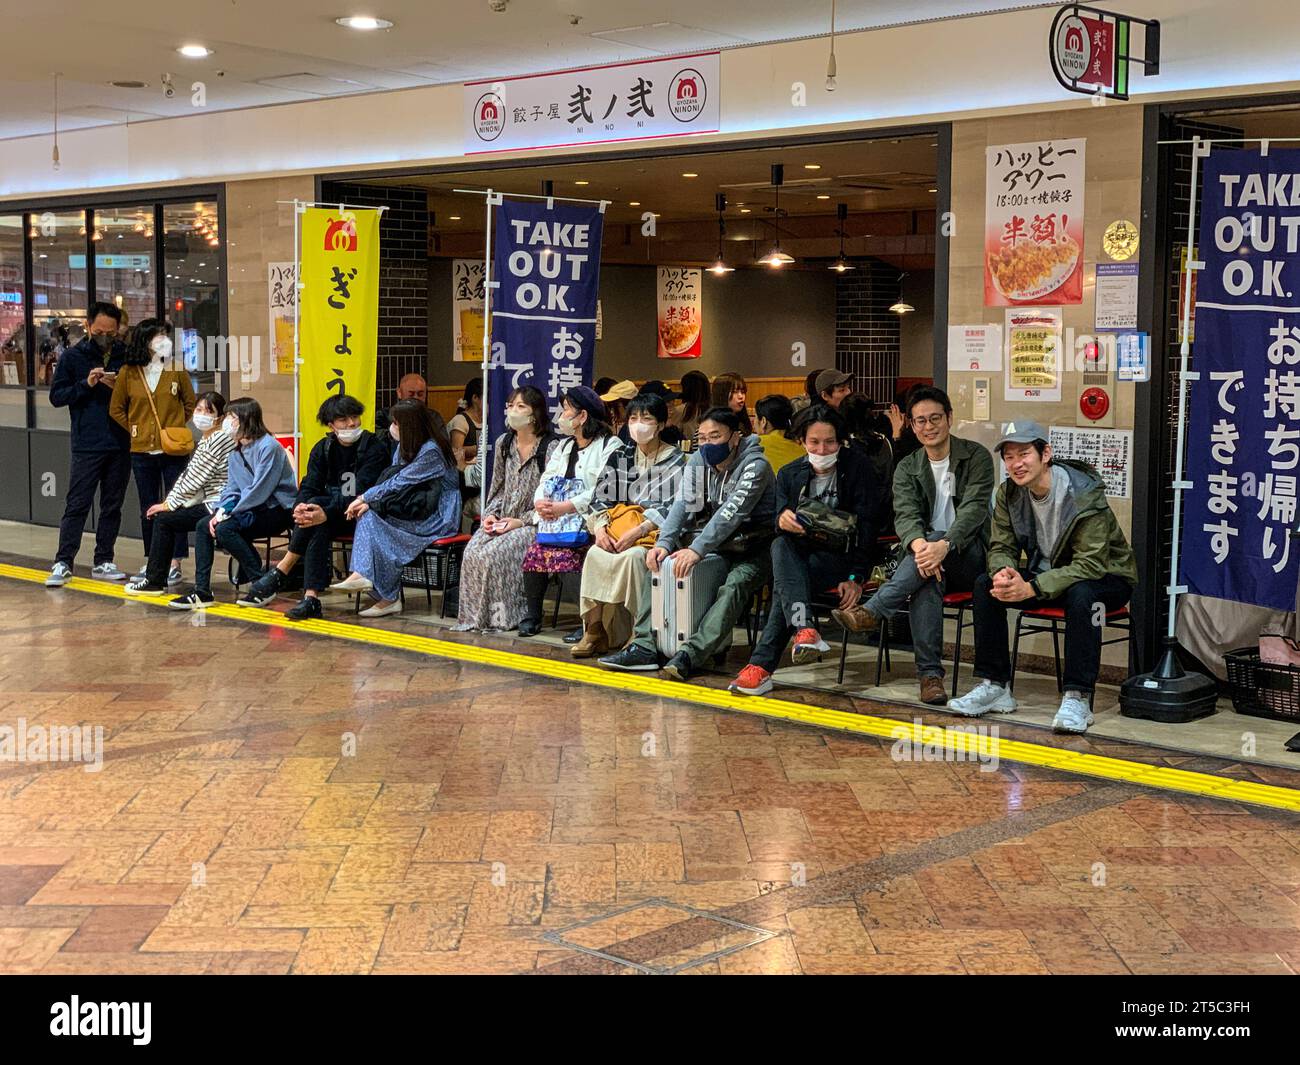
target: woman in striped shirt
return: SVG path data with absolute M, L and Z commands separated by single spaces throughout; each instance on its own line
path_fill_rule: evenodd
M 167 592 L 168 568 L 175 542 L 196 528 L 201 521 L 207 521 L 216 507 L 226 483 L 229 456 L 235 445 L 234 439 L 220 428 L 226 404 L 223 396 L 216 392 L 205 392 L 198 398 L 192 420 L 203 435 L 188 463 L 163 502 L 152 505 L 146 515 L 155 522 L 144 576 L 132 579 L 123 589 L 128 595 L 159 596 Z

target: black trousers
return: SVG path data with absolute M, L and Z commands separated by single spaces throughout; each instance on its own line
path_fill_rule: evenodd
M 252 545 L 253 540 L 284 533 L 290 522 L 291 513 L 287 508 L 274 507 L 256 511 L 249 526 L 241 529 L 235 520 L 227 519 L 216 526 L 215 538 L 208 530 L 208 520 L 200 521 L 195 530 L 195 557 L 196 561 L 195 590 L 211 595 L 211 573 L 216 545 L 222 546 L 239 564 L 238 578 L 241 585 L 257 580 L 264 572 L 264 562 Z
M 99 452 L 73 451 L 71 455 L 69 482 L 55 560 L 72 567 L 81 542 L 81 538 L 97 489 L 99 493 L 99 512 L 95 535 L 94 566 L 113 561 L 116 540 L 120 528 L 121 510 L 131 474 L 131 457 L 128 450 Z
M 331 583 L 332 555 L 332 542 L 335 537 L 354 534 L 355 523 L 340 516 L 328 517 L 324 523 L 307 527 L 294 526 L 287 551 L 303 557 L 304 590 L 322 591 Z
M 775 669 L 787 644 L 800 628 L 816 628 L 813 620 L 812 597 L 848 579 L 851 560 L 847 554 L 810 550 L 806 538 L 783 533 L 772 540 L 771 553 L 773 583 L 771 604 L 764 629 L 749 662 L 770 672 Z
M 1032 598 L 1013 604 L 1002 603 L 991 594 L 992 578 L 985 572 L 976 578 L 973 590 L 973 614 L 976 652 L 973 673 L 978 677 L 1005 685 L 1011 678 L 1007 618 L 1008 609 L 1032 610 L 1047 607 L 1062 607 L 1065 612 L 1065 634 L 1063 688 L 1087 694 L 1093 692 L 1099 671 L 1104 613 L 1098 610 L 1099 603 L 1107 613 L 1128 604 L 1134 587 L 1121 577 L 1109 573 L 1098 580 L 1077 582 L 1055 599 Z M 1035 575 L 1023 568 L 1019 573 L 1027 581 Z
M 140 506 L 142 538 L 146 557 L 151 557 L 151 540 L 155 520 L 145 516 L 151 506 L 164 500 L 188 462 L 188 456 L 131 454 L 131 463 Z M 175 539 L 173 557 L 178 560 L 184 559 L 188 552 L 188 540 L 185 535 Z
M 178 557 L 176 547 L 178 543 L 184 543 L 189 533 L 195 530 L 200 523 L 206 524 L 211 515 L 206 506 L 200 504 L 171 511 L 159 512 L 153 520 L 153 530 L 145 578 L 153 585 L 166 585 L 172 558 Z

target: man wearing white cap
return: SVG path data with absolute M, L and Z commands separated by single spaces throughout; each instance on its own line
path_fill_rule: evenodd
M 1009 422 L 997 446 L 1008 475 L 996 492 L 986 573 L 975 580 L 973 598 L 976 655 L 973 673 L 981 681 L 972 692 L 947 704 L 950 711 L 967 716 L 1013 711 L 1017 704 L 1006 687 L 1011 678 L 1007 626 L 1007 608 L 1026 610 L 1060 606 L 1065 613 L 1064 694 L 1052 726 L 1058 732 L 1083 733 L 1094 720 L 1088 703 L 1099 674 L 1102 619 L 1128 602 L 1138 578 L 1134 555 L 1106 499 L 1103 482 L 1095 469 L 1081 461 L 1053 459 L 1046 429 L 1034 421 Z

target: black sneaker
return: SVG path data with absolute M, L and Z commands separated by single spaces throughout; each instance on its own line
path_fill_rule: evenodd
M 273 567 L 257 580 L 251 584 L 248 591 L 236 600 L 236 605 L 250 607 L 261 607 L 272 601 L 284 583 L 283 576 L 278 569 Z
M 688 655 L 684 651 L 680 651 L 669 660 L 663 668 L 665 673 L 676 680 L 684 682 L 690 679 L 692 671 L 692 664 Z
M 170 609 L 179 610 L 192 610 L 203 609 L 215 604 L 215 597 L 210 593 L 203 593 L 196 590 L 184 596 L 179 596 L 169 601 L 167 605 Z
M 563 642 L 567 644 L 575 644 L 581 641 L 584 631 L 583 627 L 581 626 L 573 630 L 563 638 Z
M 599 664 L 608 668 L 625 671 L 657 672 L 661 667 L 661 660 L 657 651 L 633 643 L 619 652 L 598 659 Z
M 165 595 L 168 590 L 167 585 L 157 584 L 151 584 L 146 578 L 134 578 L 125 584 L 123 589 L 125 594 L 133 596 L 142 596 L 155 597 Z
M 323 612 L 319 597 L 304 597 L 297 605 L 286 611 L 284 616 L 289 620 L 299 621 L 323 618 Z

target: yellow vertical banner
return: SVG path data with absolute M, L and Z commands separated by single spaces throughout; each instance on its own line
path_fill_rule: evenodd
M 305 471 L 306 456 L 326 431 L 315 419 L 320 405 L 330 395 L 347 394 L 356 396 L 366 406 L 362 427 L 373 430 L 376 383 L 379 274 L 379 210 L 307 208 L 302 215 L 299 308 L 299 424 L 300 430 L 299 471 Z

